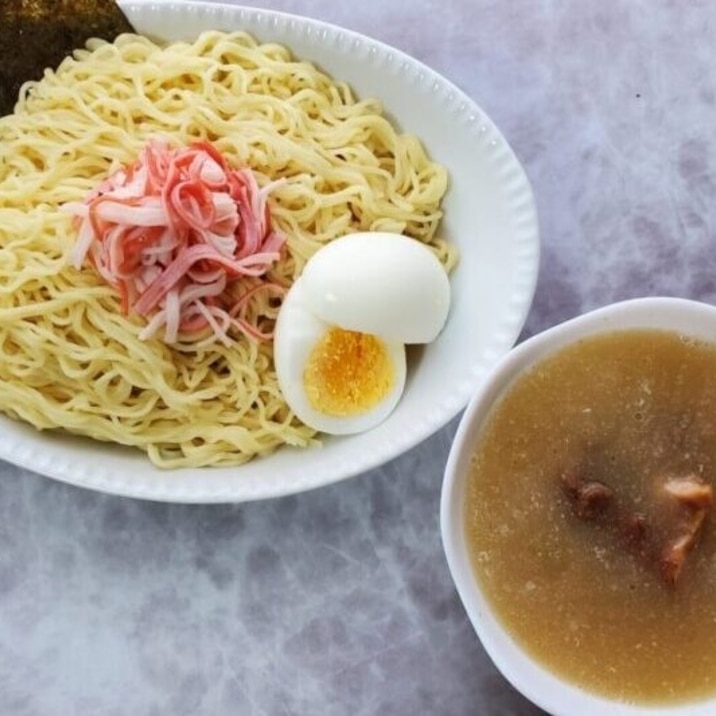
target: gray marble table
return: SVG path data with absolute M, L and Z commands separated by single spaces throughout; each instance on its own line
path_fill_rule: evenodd
M 335 486 L 270 502 L 222 506 L 182 506 L 147 503 L 87 492 L 0 463 L 0 716 L 149 715 L 409 714 L 527 716 L 541 713 L 510 688 L 490 663 L 470 627 L 450 581 L 439 538 L 438 508 L 442 471 L 454 430 L 454 423 L 411 452 L 381 468 Z M 270 0 L 257 4 L 327 20 L 376 37 L 424 61 L 462 87 L 497 122 L 520 157 L 535 188 L 543 237 L 543 261 L 536 298 L 524 334 L 531 334 L 584 311 L 620 299 L 655 293 L 716 301 L 716 103 L 715 3 L 669 0 L 515 0 L 361 0 L 357 2 Z

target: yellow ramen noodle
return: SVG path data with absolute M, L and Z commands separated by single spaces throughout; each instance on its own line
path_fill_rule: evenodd
M 309 63 L 294 60 L 284 46 L 258 43 L 247 34 L 208 32 L 193 42 L 160 46 L 141 36 L 123 35 L 112 44 L 95 40 L 37 83 L 25 85 L 14 114 L 0 119 L 0 410 L 39 429 L 58 429 L 143 449 L 155 464 L 166 467 L 239 464 L 284 444 L 306 446 L 316 437 L 290 413 L 277 386 L 270 342 L 256 342 L 236 332 L 230 348 L 207 338 L 168 346 L 159 339 L 139 340 L 143 319 L 122 313 L 118 294 L 87 263 L 79 272 L 69 266 L 67 257 L 75 238 L 71 217 L 59 209 L 65 202 L 80 201 L 120 164 L 131 163 L 149 139 L 163 136 L 178 147 L 201 139 L 213 142 L 233 167 L 252 167 L 261 185 L 282 177 L 287 181 L 273 191 L 269 201 L 276 227 L 288 236 L 287 251 L 270 273 L 271 280 L 289 287 L 309 257 L 326 242 L 352 231 L 380 230 L 404 233 L 430 244 L 448 269 L 454 260 L 450 247 L 435 238 L 447 181 L 445 169 L 430 161 L 417 138 L 397 132 L 383 115 L 379 101 L 356 99 L 347 85 L 334 81 Z M 259 290 L 249 306 L 250 319 L 270 332 L 277 312 L 276 297 Z

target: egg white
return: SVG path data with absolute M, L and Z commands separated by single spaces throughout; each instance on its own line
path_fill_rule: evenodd
M 333 325 L 319 319 L 307 305 L 303 278 L 299 278 L 287 293 L 277 319 L 274 334 L 274 360 L 278 383 L 284 397 L 290 408 L 303 423 L 319 431 L 330 434 L 341 435 L 363 432 L 377 425 L 388 417 L 397 404 L 403 392 L 406 376 L 405 346 L 401 343 L 383 340 L 393 367 L 394 382 L 388 394 L 376 405 L 362 413 L 350 416 L 338 416 L 325 414 L 313 408 L 306 393 L 304 383 L 304 372 L 310 355 L 315 345 L 330 329 Z M 355 330 L 347 326 L 343 326 L 348 330 Z
M 342 328 L 375 335 L 405 344 L 423 344 L 432 342 L 439 334 L 447 320 L 450 303 L 450 284 L 446 271 L 430 248 L 416 239 L 388 232 L 361 232 L 342 237 L 328 244 L 315 254 L 306 265 L 302 275 L 307 302 L 312 313 L 324 321 Z

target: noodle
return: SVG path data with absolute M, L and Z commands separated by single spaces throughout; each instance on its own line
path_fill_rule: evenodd
M 453 249 L 435 237 L 448 178 L 443 168 L 428 159 L 417 138 L 395 132 L 376 100 L 356 100 L 347 85 L 335 82 L 310 64 L 293 60 L 285 47 L 257 43 L 245 33 L 206 32 L 195 41 L 161 47 L 142 37 L 124 34 L 112 44 L 94 40 L 38 82 L 25 85 L 14 114 L 0 120 L 0 410 L 39 429 L 57 429 L 140 448 L 160 467 L 239 464 L 284 444 L 305 446 L 315 441 L 314 432 L 292 416 L 279 391 L 273 367 L 271 342 L 255 342 L 237 332 L 230 347 L 207 338 L 168 345 L 157 339 L 139 340 L 144 319 L 122 314 L 119 296 L 87 264 L 78 272 L 66 260 L 75 238 L 71 217 L 58 209 L 66 202 L 80 201 L 119 165 L 132 163 L 148 140 L 162 136 L 178 147 L 199 140 L 211 141 L 233 166 L 250 166 L 262 186 L 283 176 L 286 180 L 268 198 L 275 226 L 288 236 L 287 251 L 267 276 L 274 283 L 289 287 L 309 257 L 325 243 L 348 232 L 375 230 L 403 233 L 430 244 L 448 270 L 455 261 Z M 277 313 L 276 297 L 267 291 L 256 291 L 247 303 L 247 318 L 269 333 Z

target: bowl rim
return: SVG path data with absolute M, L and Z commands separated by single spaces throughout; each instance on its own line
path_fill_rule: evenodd
M 705 716 L 714 712 L 716 695 L 699 700 L 663 705 L 625 703 L 585 690 L 555 675 L 527 653 L 499 622 L 473 574 L 464 536 L 464 492 L 467 470 L 472 452 L 470 448 L 494 405 L 518 376 L 536 362 L 583 338 L 625 329 L 665 329 L 716 342 L 716 307 L 695 300 L 671 297 L 644 297 L 617 302 L 575 317 L 531 337 L 507 353 L 498 363 L 470 400 L 460 420 L 446 463 L 441 494 L 440 513 L 441 538 L 450 573 L 467 614 L 484 649 L 501 674 L 527 699 L 554 716 L 572 716 L 575 712 L 585 716 L 599 716 L 606 712 L 619 716 Z

